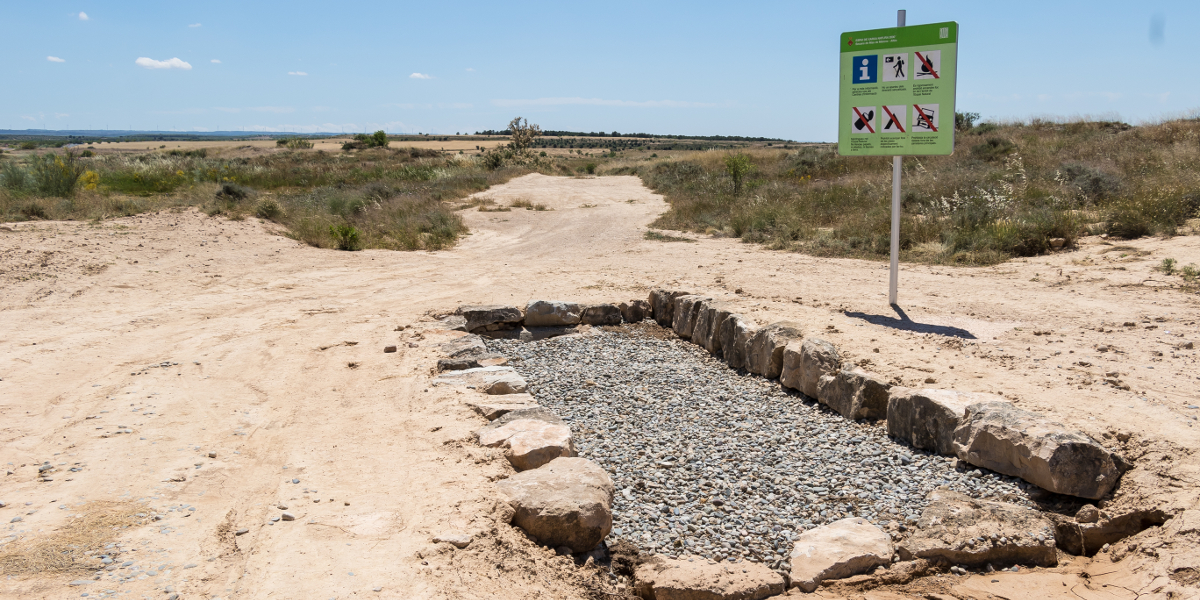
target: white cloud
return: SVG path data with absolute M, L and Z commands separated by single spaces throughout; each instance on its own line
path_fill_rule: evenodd
M 192 66 L 188 63 L 178 58 L 174 58 L 164 61 L 155 60 L 145 57 L 139 57 L 134 63 L 148 69 L 174 69 L 191 70 Z
M 650 101 L 633 101 L 575 97 L 552 97 L 550 98 L 524 99 L 498 99 L 492 100 L 492 104 L 503 107 L 530 106 L 592 105 L 599 106 L 632 107 L 705 108 L 715 107 L 717 104 L 668 100 Z
M 38 120 L 34 117 L 24 115 L 21 117 L 23 120 L 27 120 L 33 122 L 34 122 Z
M 287 73 L 289 74 L 287 75 L 301 76 L 307 76 L 308 74 L 307 72 L 301 71 L 291 71 Z
M 78 13 L 78 19 L 82 21 L 86 21 L 90 20 L 90 18 L 85 12 L 82 12 Z
M 66 62 L 65 59 L 60 58 L 55 56 L 47 56 L 47 59 L 49 62 L 62 63 Z
M 221 64 L 221 61 L 218 59 L 213 59 L 209 62 L 216 64 Z
M 428 80 L 433 78 L 431 75 L 414 72 L 408 77 L 414 79 Z
M 202 24 L 200 23 L 196 23 L 192 24 L 189 24 L 188 27 L 191 28 L 198 28 L 202 26 Z
M 469 72 L 473 72 L 476 70 L 473 68 L 466 68 L 466 71 Z

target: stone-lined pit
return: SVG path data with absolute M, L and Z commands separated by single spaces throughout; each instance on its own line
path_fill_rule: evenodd
M 610 474 L 617 488 L 611 541 L 628 540 L 645 549 L 670 556 L 695 555 L 715 560 L 744 558 L 786 570 L 788 555 L 799 533 L 849 516 L 860 516 L 892 533 L 914 523 L 928 503 L 927 494 L 940 486 L 971 496 L 1031 506 L 1026 492 L 1035 488 L 1022 480 L 971 467 L 958 469 L 959 460 L 918 450 L 888 437 L 884 424 L 850 421 L 809 399 L 765 378 L 734 370 L 696 345 L 678 339 L 648 322 L 629 327 L 631 334 L 607 332 L 538 341 L 488 340 L 489 349 L 510 356 L 511 365 L 526 379 L 538 403 L 560 415 L 573 429 L 579 455 L 597 462 Z M 1049 531 L 1027 532 L 1033 537 L 1049 535 Z

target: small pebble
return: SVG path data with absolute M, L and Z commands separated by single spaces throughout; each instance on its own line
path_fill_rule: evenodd
M 243 528 L 241 529 L 240 529 L 235 532 L 235 536 L 240 536 L 245 534 L 249 532 L 249 529 Z
M 284 512 L 281 516 L 283 521 L 294 521 L 295 517 L 292 513 L 288 512 Z

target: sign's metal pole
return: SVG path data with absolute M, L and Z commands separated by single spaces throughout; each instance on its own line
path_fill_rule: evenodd
M 898 264 L 901 206 L 901 188 L 902 156 L 893 156 L 893 181 L 892 189 L 890 257 L 889 304 L 894 306 L 898 305 Z M 906 19 L 906 10 L 897 10 L 897 27 L 904 27 Z

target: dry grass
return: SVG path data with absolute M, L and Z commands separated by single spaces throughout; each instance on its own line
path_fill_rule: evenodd
M 95 570 L 99 564 L 94 555 L 98 554 L 106 544 L 117 538 L 124 529 L 142 524 L 146 520 L 136 514 L 146 510 L 144 506 L 131 502 L 97 501 L 82 506 L 74 517 L 61 528 L 45 536 L 27 536 L 0 546 L 0 574 L 16 576 L 45 575 L 59 575 L 85 572 Z

